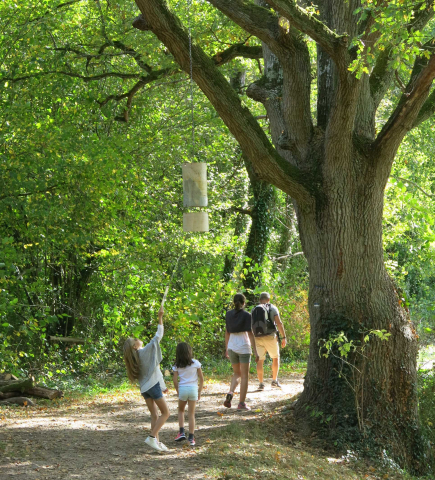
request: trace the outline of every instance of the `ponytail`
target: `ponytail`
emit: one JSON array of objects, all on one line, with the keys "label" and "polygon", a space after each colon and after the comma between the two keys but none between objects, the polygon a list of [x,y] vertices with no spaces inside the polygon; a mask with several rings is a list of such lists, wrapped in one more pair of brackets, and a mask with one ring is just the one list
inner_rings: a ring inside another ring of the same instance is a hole
[{"label": "ponytail", "polygon": [[235,308],[236,311],[242,310],[246,302],[246,299],[244,295],[239,293],[234,296],[233,301]]}]

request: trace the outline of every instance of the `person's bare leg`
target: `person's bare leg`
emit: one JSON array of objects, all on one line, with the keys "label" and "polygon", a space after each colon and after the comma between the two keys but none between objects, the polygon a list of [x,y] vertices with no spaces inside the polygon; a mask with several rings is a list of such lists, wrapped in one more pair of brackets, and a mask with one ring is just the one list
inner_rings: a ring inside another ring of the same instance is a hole
[{"label": "person's bare leg", "polygon": [[[157,400],[153,400],[153,401],[157,406],[159,409],[161,413],[154,425],[154,426],[151,430],[151,435],[157,438],[158,441],[158,435],[160,430],[165,423],[169,417],[169,411],[164,397],[161,397],[161,398]],[[147,400],[147,406],[148,404],[148,398]]]},{"label": "person's bare leg", "polygon": [[180,428],[184,428],[184,424],[185,408],[187,404],[187,401],[178,400],[178,416],[179,426]]},{"label": "person's bare leg", "polygon": [[241,375],[240,390],[240,403],[244,403],[245,401],[248,388],[249,374],[249,370],[250,364],[248,363],[241,363],[240,366]]},{"label": "person's bare leg", "polygon": [[279,358],[275,358],[273,359],[272,360],[272,380],[277,380],[278,373],[279,369]]},{"label": "person's bare leg", "polygon": [[234,364],[232,365],[233,371],[234,372],[231,380],[230,391],[234,393],[237,388],[237,385],[238,387],[241,375],[240,365],[242,364],[238,363],[240,364]]},{"label": "person's bare leg", "polygon": [[151,433],[154,429],[157,421],[159,417],[158,412],[157,406],[152,398],[149,398],[145,399],[147,406],[150,412],[151,418]]},{"label": "person's bare leg", "polygon": [[194,434],[195,426],[195,417],[196,401],[192,400],[188,400],[188,411],[189,431],[189,435],[193,435]]},{"label": "person's bare leg", "polygon": [[263,366],[264,364],[264,360],[259,360],[257,364],[257,374],[259,382],[259,383],[263,383],[264,374],[264,370]]}]

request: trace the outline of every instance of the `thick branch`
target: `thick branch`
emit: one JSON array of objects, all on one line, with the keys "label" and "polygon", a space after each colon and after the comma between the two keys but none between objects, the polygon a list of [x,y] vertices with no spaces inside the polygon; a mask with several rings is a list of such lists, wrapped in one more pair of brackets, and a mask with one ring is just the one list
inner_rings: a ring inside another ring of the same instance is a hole
[{"label": "thick branch", "polygon": [[225,50],[214,55],[212,58],[214,62],[218,67],[228,62],[237,57],[241,57],[253,59],[258,59],[263,58],[262,47],[260,46],[247,46],[243,44],[235,44]]},{"label": "thick branch", "polygon": [[[194,80],[208,98],[240,145],[243,151],[252,163],[257,173],[263,180],[275,185],[292,196],[303,206],[314,205],[312,186],[315,182],[310,182],[310,178],[280,156],[273,147],[263,130],[247,108],[243,107],[237,94],[214,64],[198,46],[192,44],[192,74]],[[179,21],[168,9],[166,2],[162,0],[135,0],[138,6],[153,32],[166,46],[184,71],[189,72],[191,67],[189,55],[189,38]],[[241,2],[233,2],[239,6]]]},{"label": "thick branch", "polygon": [[422,123],[427,120],[434,115],[435,111],[435,90],[433,90],[423,105],[413,125],[412,124],[412,128],[414,128],[418,126]]},{"label": "thick branch", "polygon": [[435,76],[435,55],[432,55],[427,63],[422,59],[417,59],[410,82],[408,83],[406,91],[402,96],[396,108],[378,136],[374,143],[374,147],[381,155],[385,152],[389,158],[397,149],[406,133],[412,128],[426,99]]},{"label": "thick branch", "polygon": [[341,58],[347,58],[347,55],[342,55],[347,52],[348,42],[347,35],[338,35],[322,22],[299,6],[295,0],[267,0],[267,3],[272,7],[277,10],[279,14],[286,18],[290,21],[292,26],[301,32],[306,34],[310,37],[327,52],[330,57],[336,61],[336,63],[341,63]]},{"label": "thick branch", "polygon": [[265,43],[278,58],[283,59],[287,54],[289,48],[292,48],[292,42],[286,31],[279,25],[277,16],[268,9],[260,6],[238,0],[207,0],[235,23],[251,34],[255,36]]}]

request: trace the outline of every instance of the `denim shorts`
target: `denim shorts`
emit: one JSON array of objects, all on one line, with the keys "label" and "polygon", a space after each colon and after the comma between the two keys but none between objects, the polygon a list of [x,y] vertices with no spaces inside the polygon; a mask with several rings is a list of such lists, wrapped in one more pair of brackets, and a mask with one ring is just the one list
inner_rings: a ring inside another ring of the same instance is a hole
[{"label": "denim shorts", "polygon": [[198,386],[196,385],[190,385],[192,386],[186,385],[188,386],[179,386],[179,400],[184,401],[189,401],[187,400],[196,401],[198,400]]},{"label": "denim shorts", "polygon": [[244,363],[244,364],[248,363],[249,365],[251,357],[251,354],[239,354],[230,349],[228,351],[229,358],[232,365],[235,364]]},{"label": "denim shorts", "polygon": [[158,400],[163,397],[163,394],[161,388],[160,383],[158,382],[151,388],[145,392],[141,392],[142,395],[145,400],[150,398],[154,400]]}]

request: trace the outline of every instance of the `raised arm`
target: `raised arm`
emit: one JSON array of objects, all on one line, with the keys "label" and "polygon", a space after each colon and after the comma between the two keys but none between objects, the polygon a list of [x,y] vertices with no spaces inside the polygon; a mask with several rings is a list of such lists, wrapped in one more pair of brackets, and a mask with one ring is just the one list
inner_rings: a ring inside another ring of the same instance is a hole
[{"label": "raised arm", "polygon": [[164,311],[163,306],[159,309],[158,314],[158,324],[157,331],[155,337],[160,343],[161,338],[162,339],[164,331],[163,323],[163,319]]}]

